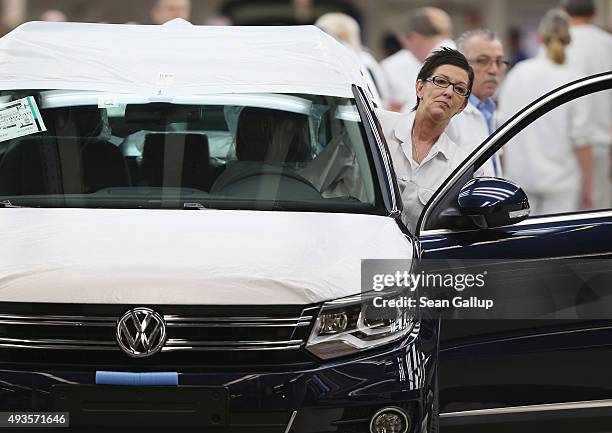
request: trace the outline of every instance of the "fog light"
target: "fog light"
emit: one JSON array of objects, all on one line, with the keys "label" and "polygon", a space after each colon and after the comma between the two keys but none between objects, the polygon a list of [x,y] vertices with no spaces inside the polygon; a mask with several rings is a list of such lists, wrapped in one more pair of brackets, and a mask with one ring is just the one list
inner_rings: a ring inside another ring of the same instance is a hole
[{"label": "fog light", "polygon": [[406,413],[402,409],[394,407],[388,407],[382,409],[375,413],[370,422],[370,433],[407,433],[410,427],[410,421]]}]

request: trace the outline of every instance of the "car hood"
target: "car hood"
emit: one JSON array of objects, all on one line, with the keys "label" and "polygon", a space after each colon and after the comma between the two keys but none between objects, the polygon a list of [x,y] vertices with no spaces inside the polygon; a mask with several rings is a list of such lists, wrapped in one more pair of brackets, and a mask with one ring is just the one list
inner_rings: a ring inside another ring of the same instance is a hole
[{"label": "car hood", "polygon": [[307,304],[355,294],[360,291],[360,265],[362,259],[412,258],[412,243],[400,230],[392,218],[366,215],[255,211],[187,210],[21,209],[0,209],[0,238],[4,244],[0,251],[0,301],[29,302],[140,304]]}]

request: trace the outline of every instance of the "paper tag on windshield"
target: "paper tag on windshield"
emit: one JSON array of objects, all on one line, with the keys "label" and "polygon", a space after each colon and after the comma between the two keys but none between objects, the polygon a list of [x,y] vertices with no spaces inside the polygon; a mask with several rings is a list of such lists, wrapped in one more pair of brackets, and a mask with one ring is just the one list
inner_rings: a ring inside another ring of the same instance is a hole
[{"label": "paper tag on windshield", "polygon": [[159,72],[158,74],[157,83],[158,86],[170,86],[174,83],[175,75],[174,73],[163,72]]},{"label": "paper tag on windshield", "polygon": [[100,96],[98,99],[98,108],[115,108],[119,107],[119,104],[116,97],[111,95],[103,95],[105,96]]},{"label": "paper tag on windshield", "polygon": [[31,96],[7,103],[0,104],[0,142],[7,141],[15,138],[33,134],[47,130],[39,111],[35,99]]}]

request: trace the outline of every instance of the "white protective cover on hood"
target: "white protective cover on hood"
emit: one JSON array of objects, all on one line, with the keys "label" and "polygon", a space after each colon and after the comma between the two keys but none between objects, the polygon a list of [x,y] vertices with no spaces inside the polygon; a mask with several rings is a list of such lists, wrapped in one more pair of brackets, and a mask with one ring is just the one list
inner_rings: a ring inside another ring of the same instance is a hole
[{"label": "white protective cover on hood", "polygon": [[226,305],[249,304],[309,304],[360,293],[360,268],[362,259],[408,259],[412,257],[411,241],[400,231],[395,221],[390,217],[345,214],[250,211],[189,210],[18,209],[0,209],[0,301],[23,302],[138,304],[213,304]]},{"label": "white protective cover on hood", "polygon": [[139,25],[31,22],[22,25],[0,39],[0,89],[42,89],[91,90],[109,93],[137,93],[145,95],[172,96],[219,94],[224,93],[300,93],[347,97],[352,97],[351,85],[356,84],[367,89],[359,60],[353,52],[314,26],[243,27],[194,26],[180,18],[163,25]]}]

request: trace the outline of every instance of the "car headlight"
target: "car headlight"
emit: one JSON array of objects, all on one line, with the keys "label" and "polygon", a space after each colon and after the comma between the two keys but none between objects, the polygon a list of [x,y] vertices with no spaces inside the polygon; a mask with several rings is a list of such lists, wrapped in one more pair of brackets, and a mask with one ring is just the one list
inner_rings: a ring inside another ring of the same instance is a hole
[{"label": "car headlight", "polygon": [[371,292],[327,302],[322,307],[305,348],[318,357],[324,359],[328,359],[353,354],[399,340],[411,332],[415,324],[417,311],[415,298],[406,290],[398,291],[394,290],[387,292]]}]

